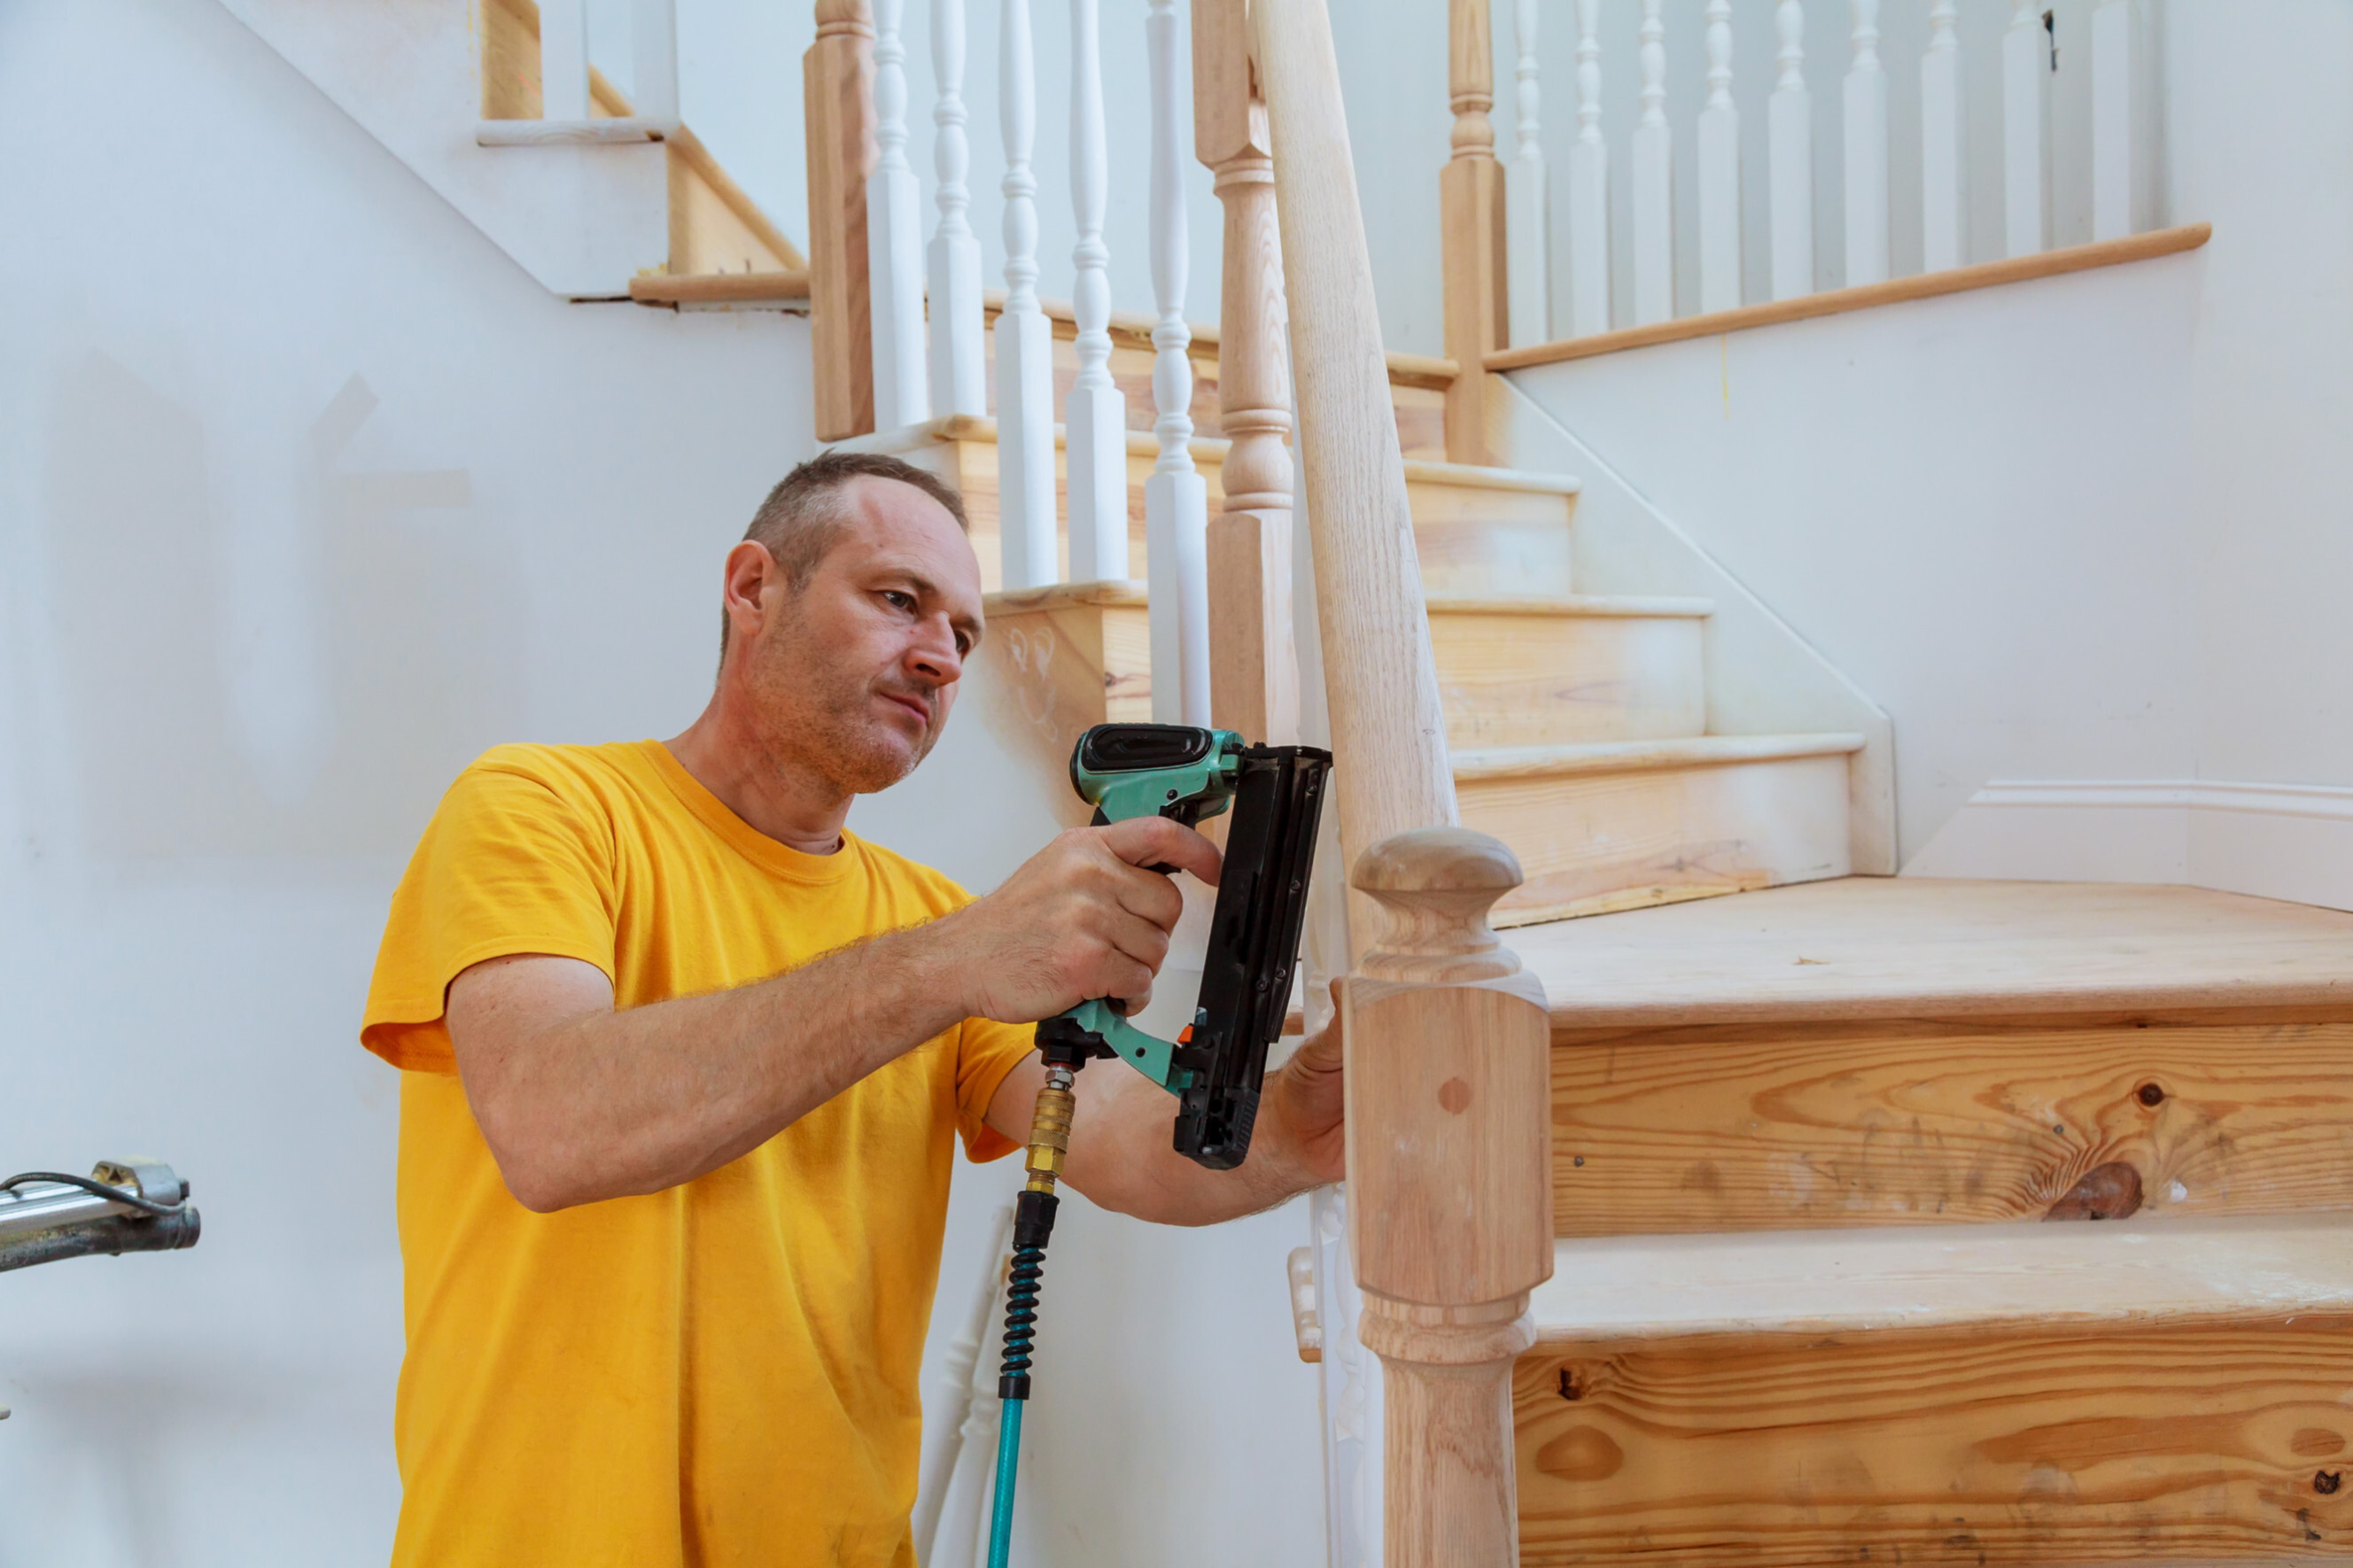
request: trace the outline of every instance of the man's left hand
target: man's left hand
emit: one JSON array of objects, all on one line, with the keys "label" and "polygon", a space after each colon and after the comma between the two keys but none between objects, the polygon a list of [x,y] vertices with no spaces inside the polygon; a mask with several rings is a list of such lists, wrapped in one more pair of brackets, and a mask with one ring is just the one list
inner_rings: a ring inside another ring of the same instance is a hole
[{"label": "man's left hand", "polygon": [[1304,1041],[1265,1087],[1261,1108],[1261,1135],[1271,1131],[1273,1149],[1297,1166],[1308,1185],[1341,1181],[1345,1175],[1343,1039],[1335,981],[1333,1015],[1324,1028]]}]

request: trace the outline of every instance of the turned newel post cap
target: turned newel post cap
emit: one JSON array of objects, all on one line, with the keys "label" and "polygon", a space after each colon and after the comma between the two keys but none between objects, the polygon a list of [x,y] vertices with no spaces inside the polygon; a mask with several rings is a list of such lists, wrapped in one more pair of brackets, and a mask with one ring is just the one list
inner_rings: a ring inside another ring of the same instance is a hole
[{"label": "turned newel post cap", "polygon": [[1352,886],[1379,900],[1388,916],[1389,929],[1366,955],[1361,968],[1367,976],[1398,980],[1453,981],[1499,978],[1518,973],[1519,960],[1500,943],[1488,921],[1493,904],[1525,880],[1518,861],[1508,847],[1488,835],[1459,827],[1435,827],[1405,831],[1374,844],[1359,856],[1351,873]]}]

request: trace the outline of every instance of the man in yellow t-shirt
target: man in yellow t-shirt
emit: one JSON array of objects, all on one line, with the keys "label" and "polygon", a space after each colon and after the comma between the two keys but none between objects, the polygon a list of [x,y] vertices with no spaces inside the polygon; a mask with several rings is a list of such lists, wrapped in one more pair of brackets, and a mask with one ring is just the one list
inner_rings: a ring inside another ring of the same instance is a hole
[{"label": "man in yellow t-shirt", "polygon": [[[977,1160],[1016,1148],[1042,1079],[1027,1026],[1092,996],[1145,1001],[1182,903],[1162,864],[1216,879],[1219,854],[1199,834],[1157,818],[1064,834],[985,899],[845,830],[851,800],[904,778],[935,743],[983,626],[978,569],[957,498],[928,475],[888,458],[828,454],[778,484],[724,563],[722,670],[704,713],[670,742],[498,747],[470,766],[442,800],[395,896],[363,1022],[363,1043],[403,1071],[398,1185],[407,1341],[394,1429],[405,1493],[393,1562],[435,1568],[813,1568],[820,1563],[913,1568],[909,1528],[921,1429],[916,1375],[937,1273],[955,1134]],[[1210,1173],[1170,1151],[1174,1100],[1134,1073],[1084,1073],[1066,1179],[1099,1205],[1155,1221],[1198,1225],[1257,1210],[1341,1173],[1338,1041],[1319,1036],[1269,1078],[1248,1163]]]}]

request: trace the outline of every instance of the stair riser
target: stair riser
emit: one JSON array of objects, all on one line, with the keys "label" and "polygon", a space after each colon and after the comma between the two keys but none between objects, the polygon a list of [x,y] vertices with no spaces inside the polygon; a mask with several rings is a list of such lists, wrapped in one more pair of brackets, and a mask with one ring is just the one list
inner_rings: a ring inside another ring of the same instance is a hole
[{"label": "stair riser", "polygon": [[1847,829],[1848,762],[1842,753],[1705,767],[1572,777],[1467,781],[1458,786],[1463,825],[1502,838],[1518,855],[1526,880],[1494,908],[1498,926],[1847,875],[1850,868]]},{"label": "stair riser", "polygon": [[2308,1560],[2353,1554],[2353,1317],[2288,1310],[2168,1323],[1798,1332],[1542,1345],[1520,1361],[1514,1382],[1523,1565],[1811,1568],[1829,1563],[1994,1564]]},{"label": "stair riser", "polygon": [[1704,733],[1705,723],[1702,619],[1694,616],[1535,616],[1432,611],[1430,624],[1451,746],[1458,749],[1556,745],[1592,742],[1684,737]]},{"label": "stair riser", "polygon": [[1789,1029],[1787,1026],[1609,1034],[1555,1042],[1556,1220],[1562,1236],[1703,1233],[2144,1215],[2203,1217],[2353,1209],[2353,1023],[2169,1026]]}]

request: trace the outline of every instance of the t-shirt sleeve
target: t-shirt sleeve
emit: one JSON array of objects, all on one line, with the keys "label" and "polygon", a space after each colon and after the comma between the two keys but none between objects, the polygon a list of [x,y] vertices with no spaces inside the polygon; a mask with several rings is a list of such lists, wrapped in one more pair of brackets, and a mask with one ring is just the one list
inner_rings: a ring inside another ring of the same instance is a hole
[{"label": "t-shirt sleeve", "polygon": [[983,1018],[970,1018],[960,1026],[956,1067],[959,1124],[968,1156],[976,1163],[995,1160],[1021,1147],[987,1124],[985,1118],[993,1098],[1012,1068],[1035,1048],[1035,1025],[1008,1025]]},{"label": "t-shirt sleeve", "polygon": [[504,761],[495,752],[463,773],[440,803],[394,896],[364,1013],[361,1043],[398,1068],[444,1072],[456,1070],[443,1016],[447,987],[465,968],[495,957],[532,952],[577,959],[612,976],[615,965],[614,847],[610,821],[589,801],[568,795],[526,763]]}]

